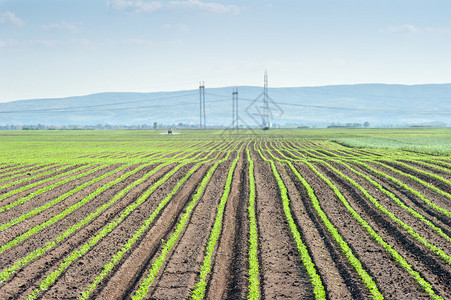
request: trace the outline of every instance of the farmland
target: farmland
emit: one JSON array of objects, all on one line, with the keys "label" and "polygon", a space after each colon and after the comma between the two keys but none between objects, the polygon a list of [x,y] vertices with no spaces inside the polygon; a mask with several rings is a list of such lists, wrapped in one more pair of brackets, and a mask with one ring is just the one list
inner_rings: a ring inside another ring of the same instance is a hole
[{"label": "farmland", "polygon": [[429,299],[447,299],[451,293],[451,159],[449,151],[450,133],[447,129],[432,130],[303,130],[256,132],[183,131],[180,135],[167,136],[154,131],[72,131],[0,132],[0,294],[3,299],[203,299]]}]

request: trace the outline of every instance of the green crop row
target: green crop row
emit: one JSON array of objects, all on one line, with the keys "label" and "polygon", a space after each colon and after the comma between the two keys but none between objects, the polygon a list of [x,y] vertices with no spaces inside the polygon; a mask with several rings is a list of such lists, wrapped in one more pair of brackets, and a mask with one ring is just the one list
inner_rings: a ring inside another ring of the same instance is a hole
[{"label": "green crop row", "polygon": [[[78,299],[88,299],[99,283],[107,277],[113,268],[120,262],[122,258],[132,247],[147,230],[158,215],[181,187],[195,171],[199,169],[204,164],[212,160],[216,159],[219,154],[218,152],[217,156],[205,161],[199,162],[186,173],[184,177],[180,180],[166,197],[159,203],[157,207],[143,224],[115,255],[113,257],[104,267],[102,271],[94,280],[82,294],[82,296]],[[153,191],[153,189],[148,189],[139,199],[147,199]],[[157,182],[158,186],[165,182],[171,175],[168,174]],[[177,166],[177,170],[181,167],[187,163]]]},{"label": "green crop row", "polygon": [[[451,174],[451,169],[443,168],[443,167],[436,164],[430,163],[431,161],[428,162],[424,161],[414,161],[417,163],[422,165],[427,166],[436,170],[438,170],[445,173]],[[437,161],[432,161],[435,162]]]},{"label": "green crop row", "polygon": [[[2,200],[19,193],[28,189],[30,189],[39,185],[67,175],[76,172],[81,169],[86,168],[88,167],[86,166],[80,166],[82,167],[65,172],[61,174],[58,174],[46,179],[32,183],[10,191],[1,195],[0,196],[0,200]],[[68,166],[64,166],[54,170],[48,171],[37,176],[33,178],[26,178],[12,182],[9,183],[2,186],[2,188],[5,188],[11,186],[17,185],[26,182],[31,180],[29,179],[35,179],[49,175],[50,175],[68,168]]]},{"label": "green crop row", "polygon": [[[105,210],[121,198],[116,196],[106,203],[101,206],[95,211],[81,221],[67,229],[65,232],[53,240],[48,242],[42,247],[35,250],[23,258],[17,261],[10,267],[8,267],[1,271],[0,276],[0,283],[6,280],[16,271],[22,267],[45,253],[49,250],[87,224]],[[61,213],[52,217],[52,218],[45,222],[32,228],[28,231],[10,242],[2,246],[0,253],[13,246],[60,219],[79,208],[112,186],[122,181],[147,166],[148,165],[142,165],[124,174],[120,177],[100,187],[77,203],[67,209]],[[120,168],[123,169],[131,165],[125,165]],[[161,165],[156,168],[161,169]],[[109,172],[112,173],[118,170],[116,170]]]},{"label": "green crop row", "polygon": [[349,165],[343,162],[340,163],[346,167],[352,172],[357,175],[365,179],[395,202],[395,203],[408,212],[413,216],[425,224],[430,227],[442,237],[451,243],[451,238],[442,231],[442,229],[434,225],[434,224],[412,208],[408,206],[391,192],[384,188],[381,184],[377,182],[367,175],[360,172],[353,168]]},{"label": "green crop row", "polygon": [[[24,221],[24,220],[37,214],[60,202],[64,199],[78,191],[87,186],[92,182],[100,180],[101,179],[97,178],[87,183],[80,185],[66,193],[39,207],[38,207],[27,213],[23,214],[17,218],[10,221],[10,222],[0,225],[0,232],[20,222]],[[83,177],[93,173],[105,167],[103,166],[98,166],[88,171],[66,179],[58,183],[63,184]],[[55,187],[48,186],[50,188],[44,188],[40,190],[42,193]],[[23,197],[26,198],[35,196],[38,194],[32,193],[32,196]]]},{"label": "green crop row", "polygon": [[409,265],[405,258],[400,255],[393,247],[384,241],[381,236],[377,234],[375,230],[353,209],[349,203],[341,193],[337,187],[326,177],[320,172],[309,162],[305,162],[315,174],[316,174],[333,190],[336,195],[351,214],[367,231],[374,240],[378,243],[400,264],[402,268],[409,272],[425,291],[429,294],[432,299],[444,299],[437,295],[436,295],[429,282],[423,279],[420,274],[412,269],[411,265]]},{"label": "green crop row", "polygon": [[[389,217],[397,224],[405,230],[415,239],[428,248],[442,259],[449,264],[451,264],[451,257],[438,247],[432,244],[426,239],[420,235],[410,226],[405,223],[401,220],[396,217],[393,213],[389,211],[382,205],[374,197],[369,194],[367,190],[360,185],[354,180],[329,164],[325,162],[322,163],[325,165],[337,174],[349,182],[364,194],[365,197],[373,203],[373,205]],[[431,288],[431,285],[425,280],[421,276],[418,272],[414,271],[404,258],[392,249],[388,250],[387,248],[388,246],[383,245],[409,274],[413,276],[424,290],[433,298],[435,294]]]},{"label": "green crop row", "polygon": [[[76,260],[83,256],[103,238],[112,231],[129,215],[139,206],[161,185],[180,169],[184,165],[182,164],[174,168],[154,184],[136,201],[128,206],[120,215],[107,225],[101,229],[99,233],[81,246],[79,249],[73,252],[60,264],[59,268],[43,279],[39,285],[39,288],[35,289],[28,297],[30,299],[35,299],[39,294],[48,289],[67,268]],[[159,166],[141,178],[132,183],[114,197],[119,199],[124,196],[129,190],[145,181],[158,170],[163,166],[170,164],[168,163]]]},{"label": "green crop row", "polygon": [[422,194],[416,190],[412,188],[406,184],[395,178],[386,174],[386,173],[380,171],[376,169],[371,167],[365,163],[356,161],[355,163],[367,169],[372,172],[381,176],[393,182],[399,186],[405,189],[421,199],[422,201],[435,210],[449,217],[451,217],[451,213],[447,210],[439,206],[428,199]]},{"label": "green crop row", "polygon": [[[35,174],[46,170],[55,166],[51,165],[47,165],[41,164],[43,165],[33,165],[35,166],[25,165],[18,169],[14,169],[13,171],[3,173],[1,178],[0,183],[12,180],[15,178],[23,176],[31,176]],[[4,184],[0,186],[0,188],[4,188],[7,186]],[[17,166],[14,166],[10,168],[14,168]],[[14,184],[10,184],[9,186],[10,186]],[[26,180],[22,181],[25,182]]]},{"label": "green crop row", "polygon": [[258,247],[258,235],[255,208],[256,188],[255,184],[254,171],[254,163],[250,155],[249,144],[246,147],[247,160],[249,165],[248,167],[249,177],[249,203],[248,207],[249,223],[249,229],[250,233],[249,240],[249,252],[248,256],[249,262],[249,276],[248,299],[258,300],[260,296],[259,285],[260,287],[259,276]]},{"label": "green crop row", "polygon": [[[342,237],[339,233],[337,229],[331,222],[321,207],[318,199],[315,194],[313,189],[308,183],[301,175],[294,166],[289,160],[284,160],[276,158],[271,152],[268,153],[277,160],[285,162],[290,168],[295,175],[306,189],[313,206],[316,211],[329,232],[342,250],[349,262],[352,266],[357,272],[365,284],[374,299],[383,299],[383,297],[374,281],[371,277],[366,271],[363,267],[361,263],[355,256],[346,241],[344,241]],[[287,157],[281,153],[276,147],[275,150],[284,157]],[[308,162],[304,161],[305,164],[310,165]]]},{"label": "green crop row", "polygon": [[320,277],[317,273],[315,266],[306,246],[303,242],[300,234],[295,223],[291,213],[290,205],[290,201],[288,197],[287,189],[283,181],[278,172],[273,160],[266,158],[263,154],[261,150],[261,143],[260,146],[257,150],[261,158],[265,161],[269,163],[274,176],[277,182],[281,196],[283,205],[283,209],[292,234],[295,241],[303,263],[309,275],[310,280],[313,286],[313,289],[316,299],[326,299],[324,287]]},{"label": "green crop row", "polygon": [[[16,245],[26,239],[37,233],[47,227],[53,224],[59,220],[66,216],[77,208],[81,207],[84,204],[88,202],[92,198],[88,198],[80,201],[70,207],[67,208],[62,212],[54,216],[45,222],[38,225],[30,229],[26,232],[18,236],[12,240],[5,244],[0,247],[0,254]],[[104,174],[98,178],[92,180],[89,182],[94,182],[105,178],[127,167],[126,165],[121,167],[114,170]],[[64,197],[65,199],[66,194],[65,194],[57,198]],[[67,193],[72,194],[73,189]],[[28,217],[25,213],[23,218]],[[5,227],[9,223],[5,223]],[[21,216],[19,219],[23,217]]]},{"label": "green crop row", "polygon": [[[396,173],[407,177],[421,184],[430,189],[431,189],[437,193],[442,195],[449,199],[451,199],[451,194],[448,193],[443,191],[432,185],[410,174],[401,171],[388,165],[388,164],[376,161],[375,164],[381,165]],[[439,176],[413,167],[407,164],[400,162],[397,161],[396,164],[398,164],[421,174],[435,179],[449,186],[451,186],[451,182]]]},{"label": "green crop row", "polygon": [[[451,199],[451,195],[422,180],[417,178],[414,176],[405,173],[385,164],[378,161],[365,159],[364,161],[369,161],[387,168],[394,172],[407,177],[448,198]],[[407,189],[413,193],[418,196],[429,205],[443,213],[449,216],[449,212],[445,209],[438,206],[427,199],[420,193],[409,187],[405,184],[398,180],[384,173],[371,168],[371,172],[372,171],[377,173],[389,179],[399,185]],[[408,165],[397,161],[395,162],[406,166],[427,176],[430,176],[447,184],[451,184],[447,180],[443,178],[425,171],[419,170]],[[360,161],[352,160],[359,164],[370,168],[370,167]],[[290,159],[284,155],[281,153],[285,158]],[[341,158],[339,161],[343,161]]]},{"label": "green crop row", "polygon": [[[15,201],[4,206],[0,207],[0,212],[2,212],[11,209],[11,208],[24,203],[32,198],[37,196],[43,193],[51,190],[57,187],[65,184],[69,182],[77,179],[81,177],[80,174],[62,180],[46,186],[36,191],[32,192],[26,196],[20,198]],[[12,194],[16,194],[20,192],[25,190],[32,185],[36,185],[35,186],[43,183],[58,179],[71,174],[82,171],[92,166],[83,166],[73,170],[51,177],[45,180],[41,181],[36,184],[33,184],[25,186],[16,190],[11,191]],[[4,195],[10,194],[8,193]]]},{"label": "green crop row", "polygon": [[204,177],[194,196],[186,208],[184,213],[179,220],[179,222],[177,223],[175,231],[165,243],[158,258],[153,262],[149,270],[148,270],[146,278],[143,280],[138,289],[132,297],[133,300],[142,299],[146,296],[148,290],[153,282],[165,260],[167,254],[169,253],[176,242],[178,240],[179,236],[184,229],[190,218],[191,213],[202,194],[214,172],[220,164],[227,160],[231,152],[227,152],[227,155],[222,159],[214,163],[212,167],[208,171]]},{"label": "green crop row", "polygon": [[231,188],[233,177],[234,172],[239,159],[239,156],[243,146],[241,146],[229,170],[228,174],[224,188],[224,191],[219,204],[217,208],[217,212],[213,227],[208,241],[202,266],[201,266],[198,283],[195,285],[194,290],[191,295],[191,299],[203,299],[205,296],[205,291],[207,284],[207,278],[211,270],[211,262],[214,251],[222,229],[222,222],[225,208]]}]

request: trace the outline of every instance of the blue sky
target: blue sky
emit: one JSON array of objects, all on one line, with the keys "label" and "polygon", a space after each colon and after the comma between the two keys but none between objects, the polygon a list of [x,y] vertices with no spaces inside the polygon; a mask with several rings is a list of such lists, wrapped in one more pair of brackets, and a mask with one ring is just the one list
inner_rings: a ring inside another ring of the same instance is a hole
[{"label": "blue sky", "polygon": [[451,0],[382,0],[378,1],[356,0],[288,0],[270,1],[258,0],[244,1],[194,0],[155,1],[145,0],[0,0],[0,102],[22,99],[73,96],[99,92],[126,91],[148,92],[197,89],[199,81],[205,81],[206,88],[227,86],[262,85],[264,70],[268,70],[270,87],[368,83],[389,83],[410,84],[451,82]]}]

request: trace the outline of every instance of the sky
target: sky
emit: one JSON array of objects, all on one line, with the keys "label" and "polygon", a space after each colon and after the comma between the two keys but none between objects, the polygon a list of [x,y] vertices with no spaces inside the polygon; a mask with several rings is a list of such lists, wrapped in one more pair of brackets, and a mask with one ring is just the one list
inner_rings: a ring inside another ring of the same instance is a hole
[{"label": "sky", "polygon": [[147,92],[197,89],[200,81],[205,82],[205,87],[244,86],[262,86],[265,69],[268,73],[270,87],[289,87],[368,83],[412,84],[439,83],[451,83],[451,0],[281,0],[277,1],[253,0],[246,1],[192,0],[153,1],[149,0],[0,0],[0,102],[24,99],[64,97],[104,92]]}]

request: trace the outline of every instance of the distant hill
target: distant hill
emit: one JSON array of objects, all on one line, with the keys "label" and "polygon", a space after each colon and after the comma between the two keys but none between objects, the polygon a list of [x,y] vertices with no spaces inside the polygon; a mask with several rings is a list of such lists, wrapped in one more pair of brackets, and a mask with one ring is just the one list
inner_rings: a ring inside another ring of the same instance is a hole
[{"label": "distant hill", "polygon": [[[280,125],[325,127],[332,124],[340,125],[369,122],[371,126],[396,125],[425,125],[444,124],[451,125],[451,84],[403,85],[373,84],[360,84],[313,87],[269,88],[272,122]],[[38,99],[15,101],[0,104],[0,125],[35,125],[39,123],[49,125],[94,125],[98,124],[121,125],[135,125],[159,123],[170,124],[199,124],[199,90],[188,90],[186,91],[143,93],[102,93],[83,96],[53,99]],[[229,126],[232,120],[232,87],[212,88],[205,88],[206,96],[206,104],[207,126]],[[259,111],[261,111],[262,99],[257,97],[262,93],[262,87],[239,86],[239,110],[242,125],[258,126],[260,121]]]}]

